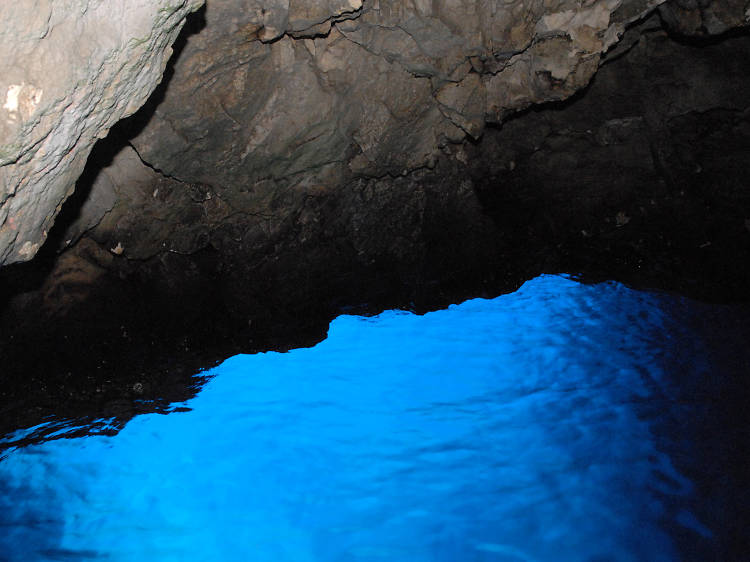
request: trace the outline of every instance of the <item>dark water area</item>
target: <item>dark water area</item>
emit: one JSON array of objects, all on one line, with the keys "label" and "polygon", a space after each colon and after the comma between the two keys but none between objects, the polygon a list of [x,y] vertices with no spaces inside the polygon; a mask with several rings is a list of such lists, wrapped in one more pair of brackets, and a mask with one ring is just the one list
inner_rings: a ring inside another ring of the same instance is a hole
[{"label": "dark water area", "polygon": [[[85,435],[86,427],[66,427],[46,438],[79,435],[22,446],[24,436],[45,429],[39,426],[4,437],[0,457],[0,561],[56,560],[463,561],[571,561],[746,560],[749,514],[748,411],[750,360],[750,310],[745,306],[711,305],[668,294],[633,290],[614,282],[586,285],[561,276],[540,276],[514,292],[491,300],[477,299],[420,316],[393,310],[373,317],[342,316],[332,321],[327,339],[311,348],[237,356],[198,376],[207,381],[195,399],[172,405],[172,413],[137,415],[117,435]],[[97,420],[97,433],[108,420]]]}]

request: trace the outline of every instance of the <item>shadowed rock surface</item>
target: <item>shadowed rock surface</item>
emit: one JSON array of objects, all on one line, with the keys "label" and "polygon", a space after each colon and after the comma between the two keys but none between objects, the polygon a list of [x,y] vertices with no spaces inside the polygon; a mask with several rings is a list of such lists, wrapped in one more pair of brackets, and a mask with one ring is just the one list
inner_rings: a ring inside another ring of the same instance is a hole
[{"label": "shadowed rock surface", "polygon": [[[596,0],[583,6],[576,1],[501,3],[495,1],[419,4],[388,1],[363,4],[361,0],[310,0],[288,3],[265,3],[254,0],[211,0],[191,23],[193,29],[174,68],[174,80],[132,144],[148,164],[183,181],[213,184],[232,193],[260,182],[303,186],[340,185],[353,177],[405,173],[433,163],[441,146],[480,136],[486,121],[498,122],[512,112],[538,102],[564,99],[586,85],[596,70],[602,53],[615,44],[627,25],[662,3],[658,0]],[[20,2],[3,9],[7,90],[0,167],[4,188],[0,218],[0,264],[29,260],[37,253],[81,170],[95,139],[102,138],[115,123],[140,107],[159,81],[174,40],[188,13],[202,4],[198,0],[161,3],[78,0],[66,6]]]}]

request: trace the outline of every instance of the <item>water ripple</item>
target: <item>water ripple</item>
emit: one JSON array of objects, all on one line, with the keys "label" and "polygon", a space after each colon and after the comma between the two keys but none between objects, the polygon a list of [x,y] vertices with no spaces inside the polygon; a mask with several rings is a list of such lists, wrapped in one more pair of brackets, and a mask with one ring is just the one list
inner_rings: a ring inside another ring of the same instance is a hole
[{"label": "water ripple", "polygon": [[[0,461],[0,559],[16,561],[50,560],[497,561],[571,561],[736,560],[747,520],[747,483],[739,460],[743,452],[743,390],[750,351],[744,347],[749,333],[747,310],[703,305],[672,296],[633,291],[614,283],[582,285],[563,277],[543,276],[524,285],[518,292],[492,300],[475,300],[422,316],[395,311],[368,318],[341,316],[331,324],[328,338],[314,348],[231,358],[214,370],[200,395],[168,415],[139,415],[116,435],[106,435],[107,420],[96,420],[89,435],[79,436],[85,428],[60,420],[8,437],[14,445]],[[77,437],[24,446],[24,437],[39,435]],[[716,326],[729,327],[717,336]]]}]

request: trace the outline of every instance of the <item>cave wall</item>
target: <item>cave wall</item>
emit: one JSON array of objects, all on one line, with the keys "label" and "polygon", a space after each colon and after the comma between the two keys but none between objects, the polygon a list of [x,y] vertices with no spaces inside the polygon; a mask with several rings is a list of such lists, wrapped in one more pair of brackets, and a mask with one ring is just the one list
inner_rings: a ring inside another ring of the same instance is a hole
[{"label": "cave wall", "polygon": [[[94,323],[103,317],[101,302],[111,303],[106,316],[118,317],[122,308],[142,310],[145,319],[161,316],[176,318],[172,330],[217,323],[204,331],[222,333],[222,325],[261,332],[266,319],[326,318],[342,307],[364,302],[425,308],[473,294],[498,292],[542,271],[575,271],[598,277],[617,276],[649,286],[668,286],[705,298],[740,298],[747,284],[742,257],[747,248],[748,210],[743,170],[747,159],[747,37],[743,34],[699,45],[676,40],[658,13],[628,29],[619,46],[604,57],[592,85],[571,100],[529,108],[484,131],[480,140],[440,144],[432,151],[430,164],[410,171],[372,176],[340,171],[352,162],[335,162],[300,173],[251,180],[242,166],[212,164],[193,179],[188,159],[225,157],[246,127],[228,127],[220,111],[220,126],[205,142],[220,142],[224,148],[199,152],[171,151],[171,135],[157,135],[180,100],[190,99],[181,83],[180,59],[189,70],[205,51],[189,45],[209,28],[208,12],[195,14],[180,45],[181,54],[164,87],[136,118],[117,127],[109,139],[96,149],[79,184],[71,216],[64,216],[44,257],[28,272],[12,268],[5,273],[8,325],[43,318],[63,318],[81,309]],[[151,151],[176,165],[173,174],[144,159]],[[23,283],[31,275],[35,287]],[[219,21],[232,22],[224,12]]]},{"label": "cave wall", "polygon": [[[62,247],[73,246],[81,265],[51,276],[43,290],[45,307],[58,315],[87,298],[87,287],[103,282],[103,275],[143,282],[161,300],[197,299],[204,286],[211,286],[213,307],[230,309],[229,315],[253,321],[268,313],[267,302],[277,300],[276,314],[302,316],[390,294],[395,305],[420,299],[445,301],[452,287],[485,286],[546,271],[575,271],[605,277],[608,271],[652,286],[669,285],[702,297],[741,297],[746,282],[741,259],[731,259],[722,248],[744,251],[747,231],[743,165],[747,155],[747,48],[744,36],[710,40],[711,30],[722,32],[739,22],[739,8],[699,12],[714,24],[674,28],[675,17],[661,14],[687,5],[665,5],[626,30],[620,43],[597,59],[595,82],[571,102],[555,102],[575,91],[580,51],[566,50],[573,73],[560,82],[545,82],[544,59],[528,54],[541,85],[515,106],[507,105],[505,121],[498,124],[485,104],[481,141],[461,130],[452,142],[440,134],[456,124],[439,107],[439,91],[403,85],[431,82],[454,87],[437,68],[448,59],[435,59],[432,77],[421,76],[412,66],[337,35],[336,26],[383,17],[382,9],[330,15],[321,28],[306,32],[293,16],[270,44],[249,8],[238,15],[234,2],[214,2],[192,17],[166,87],[135,118],[118,129],[111,143],[96,154],[79,188],[85,197],[74,221],[58,237]],[[616,5],[609,21],[629,21],[649,10],[647,6]],[[383,101],[406,105],[375,125],[367,111]],[[472,69],[463,78],[483,84],[501,75]],[[335,71],[319,65],[332,56],[328,49],[341,49]],[[395,51],[408,53],[412,38],[401,44],[380,38]],[[445,295],[425,297],[427,287],[440,286]],[[689,32],[704,38],[689,44],[682,34]],[[529,40],[535,45],[548,43],[544,33]],[[471,51],[458,35],[449,43]],[[374,151],[361,150],[365,132]],[[425,17],[430,21],[442,17],[440,10]],[[369,163],[367,170],[356,168],[364,157]],[[387,69],[386,74],[373,73],[373,65]]]},{"label": "cave wall", "polygon": [[0,113],[0,265],[32,259],[44,242],[65,199],[70,196],[96,140],[105,137],[112,126],[122,118],[134,113],[147,99],[161,79],[174,42],[188,13],[201,5],[200,0],[172,0],[156,3],[146,0],[79,0],[64,2],[49,0],[23,0],[3,3],[0,7],[0,88],[3,103]]},{"label": "cave wall", "polygon": [[[518,3],[480,2],[403,3],[386,1],[363,5],[360,0],[283,3],[231,0],[211,0],[201,13],[200,32],[190,37],[174,67],[174,80],[143,130],[131,142],[143,160],[167,175],[192,183],[209,183],[230,193],[261,181],[308,186],[340,184],[352,177],[403,173],[433,163],[437,151],[445,143],[480,137],[485,123],[501,120],[509,113],[539,101],[565,98],[586,84],[596,70],[601,53],[613,45],[628,24],[658,5],[661,0],[531,1]],[[0,211],[0,264],[31,259],[43,243],[64,200],[69,197],[95,139],[103,137],[114,124],[140,107],[159,81],[174,40],[188,12],[200,6],[198,0],[162,4],[81,0],[69,4],[21,2],[3,7],[4,125],[0,165],[4,190]]]},{"label": "cave wall", "polygon": [[[473,296],[499,294],[542,272],[575,272],[592,279],[615,278],[643,287],[659,287],[714,300],[747,299],[750,257],[750,202],[746,180],[750,149],[748,60],[747,3],[626,2],[478,4],[471,14],[468,5],[327,4],[313,8],[211,0],[188,18],[162,82],[139,112],[118,124],[93,150],[74,192],[36,259],[0,269],[0,364],[5,365],[2,403],[13,404],[10,426],[24,425],[16,416],[41,415],[63,402],[89,413],[104,406],[132,413],[141,399],[183,395],[193,371],[174,364],[196,350],[207,361],[232,353],[309,344],[323,337],[329,319],[342,311],[373,312],[388,306],[423,311]],[[31,191],[20,190],[3,205],[19,204]],[[507,13],[524,5],[529,19]],[[21,170],[14,164],[0,168],[3,174]],[[42,214],[50,221],[60,204]],[[49,182],[50,194],[66,182]]]},{"label": "cave wall", "polygon": [[471,158],[482,162],[472,177],[485,209],[516,247],[529,255],[542,256],[543,270],[581,273],[595,279],[616,278],[645,287],[662,287],[707,300],[746,301],[750,284],[747,265],[750,254],[750,204],[746,168],[750,154],[750,104],[748,98],[747,62],[750,58],[750,43],[746,34],[696,44],[668,34],[657,16],[640,23],[636,42],[606,58],[589,89],[572,102],[530,111],[487,133]]},{"label": "cave wall", "polygon": [[293,185],[300,189],[340,184],[353,177],[397,175],[432,164],[442,145],[480,137],[486,122],[498,122],[512,112],[538,102],[565,98],[587,84],[596,70],[602,53],[615,43],[629,21],[645,13],[659,2],[641,3],[624,17],[620,2],[529,2],[506,4],[493,2],[417,3],[392,2],[320,7],[290,5],[288,9],[268,10],[260,16],[256,4],[216,0],[206,5],[204,27],[190,39],[175,66],[174,80],[148,124],[130,141],[143,160],[167,175],[189,182],[209,184],[227,192],[265,182],[275,188]]},{"label": "cave wall", "polygon": [[[565,99],[587,85],[603,59],[632,24],[657,9],[664,24],[679,35],[712,36],[745,25],[750,17],[748,2],[633,0],[408,3],[387,1],[362,4],[361,0],[272,3],[244,0],[211,0],[192,19],[163,87],[124,135],[141,160],[168,178],[194,185],[207,185],[234,209],[263,208],[269,192],[292,189],[313,191],[343,185],[353,179],[393,176],[432,166],[446,145],[480,138],[487,124],[497,124],[530,105]],[[188,14],[203,4],[197,0],[174,1],[157,7],[148,2],[115,4],[82,0],[67,5],[14,3],[3,8],[5,102],[0,170],[4,190],[0,208],[0,265],[31,259],[46,239],[62,204],[71,194],[94,142],[142,105],[161,78],[174,41]],[[115,206],[108,194],[96,194],[68,239],[74,241]]]}]

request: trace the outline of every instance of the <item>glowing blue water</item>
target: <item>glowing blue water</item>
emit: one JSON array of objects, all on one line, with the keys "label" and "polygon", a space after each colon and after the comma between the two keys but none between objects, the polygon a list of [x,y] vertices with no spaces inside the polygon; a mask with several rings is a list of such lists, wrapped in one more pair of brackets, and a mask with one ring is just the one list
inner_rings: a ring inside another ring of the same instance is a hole
[{"label": "glowing blue water", "polygon": [[518,292],[492,300],[475,300],[422,316],[390,311],[373,318],[341,316],[332,323],[328,339],[311,349],[233,357],[214,370],[211,379],[186,412],[137,416],[118,435],[65,439],[10,450],[0,464],[0,560],[64,560],[443,561],[602,561],[716,559],[727,554],[728,530],[722,514],[732,490],[708,485],[726,468],[715,457],[727,448],[706,451],[700,429],[713,414],[713,389],[736,365],[726,357],[728,335],[716,349],[699,325],[708,315],[723,318],[723,310],[668,296],[633,291],[614,283],[586,286],[561,277],[543,276],[524,285]]}]

